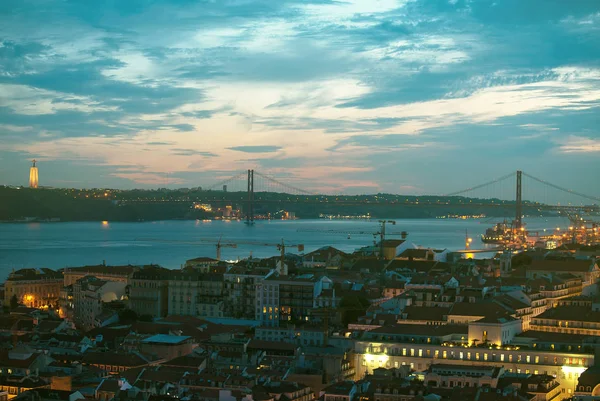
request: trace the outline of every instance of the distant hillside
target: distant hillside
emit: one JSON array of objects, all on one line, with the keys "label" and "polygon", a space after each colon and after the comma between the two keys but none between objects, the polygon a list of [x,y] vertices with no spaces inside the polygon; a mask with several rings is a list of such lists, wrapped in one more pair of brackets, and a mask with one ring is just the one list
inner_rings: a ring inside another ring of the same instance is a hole
[{"label": "distant hillside", "polygon": [[[29,217],[44,219],[58,218],[62,221],[125,221],[187,219],[199,219],[215,217],[213,213],[193,208],[194,200],[212,204],[214,208],[228,204],[236,208],[243,208],[247,197],[246,193],[207,192],[200,189],[170,190],[166,189],[154,190],[114,190],[96,189],[90,190],[41,188],[37,189],[6,187],[0,187],[0,220],[17,220]],[[510,216],[514,213],[514,202],[507,202],[498,200],[427,196],[423,197],[385,194],[353,196],[300,196],[277,193],[256,193],[255,214],[275,213],[283,209],[294,212],[298,218],[316,218],[323,214],[360,215],[369,214],[373,217],[404,218],[429,218],[450,215],[471,215],[482,214],[499,217]],[[503,204],[503,207],[491,206],[470,206],[477,203],[482,204]]]}]

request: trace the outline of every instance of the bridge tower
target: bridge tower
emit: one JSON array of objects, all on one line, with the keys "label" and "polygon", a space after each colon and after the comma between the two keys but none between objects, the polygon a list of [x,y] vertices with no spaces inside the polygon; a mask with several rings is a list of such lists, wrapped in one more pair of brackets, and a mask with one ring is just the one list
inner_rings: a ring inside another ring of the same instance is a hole
[{"label": "bridge tower", "polygon": [[516,173],[516,207],[515,230],[521,230],[522,226],[522,171],[518,170]]},{"label": "bridge tower", "polygon": [[246,224],[250,225],[254,224],[254,170],[247,170],[247,196],[248,196],[246,212]]}]

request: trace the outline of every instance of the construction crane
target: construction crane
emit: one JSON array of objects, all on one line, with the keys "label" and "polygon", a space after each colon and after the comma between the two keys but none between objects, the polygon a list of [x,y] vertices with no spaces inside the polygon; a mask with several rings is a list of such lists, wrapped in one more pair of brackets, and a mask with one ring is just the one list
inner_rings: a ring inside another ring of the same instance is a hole
[{"label": "construction crane", "polygon": [[266,243],[255,241],[222,242],[222,235],[218,240],[212,239],[200,239],[193,241],[171,240],[167,240],[148,238],[139,238],[135,241],[144,241],[166,243],[171,243],[195,245],[210,244],[215,244],[217,255],[217,260],[220,260],[221,256],[221,248],[225,247],[236,248],[239,244],[248,245],[272,247],[276,247],[280,254],[281,271],[284,272],[285,260],[285,254],[286,248],[295,247],[300,252],[304,251],[304,244],[286,244],[283,238],[280,243]]},{"label": "construction crane", "polygon": [[384,242],[387,235],[400,235],[403,240],[409,235],[406,231],[390,233],[386,233],[386,224],[396,225],[396,221],[392,220],[379,220],[379,230],[375,232],[366,231],[362,230],[353,230],[347,231],[324,229],[298,229],[297,232],[317,232],[331,234],[347,234],[350,239],[350,235],[371,235],[375,238],[379,237],[380,253],[380,257],[383,258],[383,254]]}]

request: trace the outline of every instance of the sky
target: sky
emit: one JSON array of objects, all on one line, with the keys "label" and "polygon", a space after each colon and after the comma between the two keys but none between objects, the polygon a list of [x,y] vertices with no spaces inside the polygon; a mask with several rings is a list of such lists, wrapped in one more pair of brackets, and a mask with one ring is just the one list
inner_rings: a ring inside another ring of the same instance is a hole
[{"label": "sky", "polygon": [[385,192],[407,194],[444,194],[484,182],[519,169],[556,184],[600,197],[600,2],[594,0],[151,0],[103,1],[71,0],[4,0],[0,2],[0,184],[26,185],[32,158],[38,160],[40,185],[63,187],[155,188],[208,186],[249,168],[313,192],[353,194]]}]

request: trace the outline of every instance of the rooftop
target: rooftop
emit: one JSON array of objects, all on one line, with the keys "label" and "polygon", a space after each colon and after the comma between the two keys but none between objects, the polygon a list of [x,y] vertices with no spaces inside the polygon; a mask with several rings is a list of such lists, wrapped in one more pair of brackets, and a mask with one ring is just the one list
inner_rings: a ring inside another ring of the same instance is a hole
[{"label": "rooftop", "polygon": [[593,263],[591,260],[578,260],[574,259],[568,260],[546,260],[533,260],[530,265],[527,269],[534,271],[544,271],[567,272],[587,272],[591,270]]},{"label": "rooftop", "polygon": [[151,344],[169,344],[173,345],[182,343],[192,338],[193,337],[187,336],[179,336],[164,334],[157,334],[147,338],[141,341],[142,343]]}]

